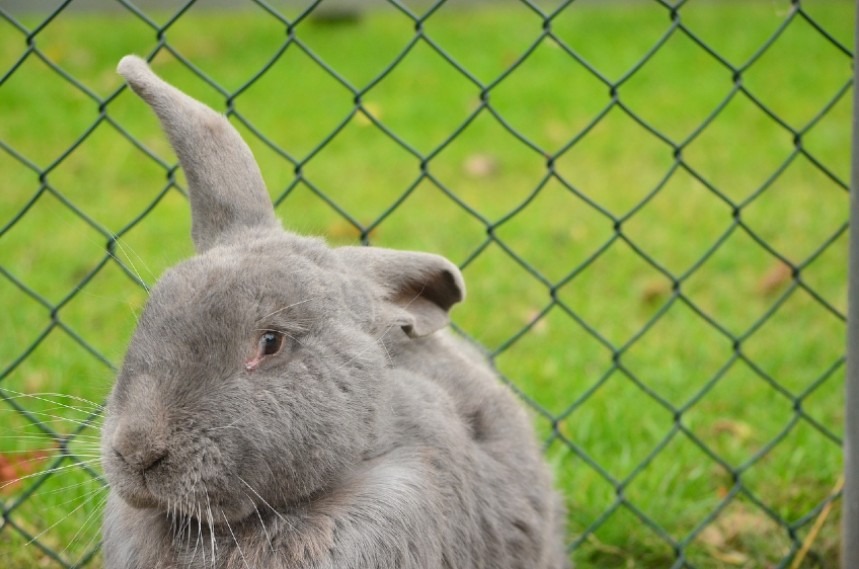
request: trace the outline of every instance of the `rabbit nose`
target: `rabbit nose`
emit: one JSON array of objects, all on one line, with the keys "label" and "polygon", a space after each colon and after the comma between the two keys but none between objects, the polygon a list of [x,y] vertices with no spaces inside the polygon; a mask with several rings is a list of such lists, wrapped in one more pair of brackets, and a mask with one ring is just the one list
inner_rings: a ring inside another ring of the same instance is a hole
[{"label": "rabbit nose", "polygon": [[137,470],[144,471],[151,468],[167,456],[167,446],[163,436],[154,428],[139,424],[131,424],[122,421],[117,427],[112,440],[112,448],[126,464]]}]

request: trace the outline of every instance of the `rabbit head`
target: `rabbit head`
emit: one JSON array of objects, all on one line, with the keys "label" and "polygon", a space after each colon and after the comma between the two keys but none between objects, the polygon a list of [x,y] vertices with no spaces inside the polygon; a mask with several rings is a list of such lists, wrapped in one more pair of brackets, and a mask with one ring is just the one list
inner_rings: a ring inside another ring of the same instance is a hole
[{"label": "rabbit head", "polygon": [[464,297],[463,279],[455,266],[439,256],[362,247],[330,248],[320,240],[293,235],[280,228],[253,154],[227,119],[159,79],[142,59],[127,55],[117,68],[131,87],[156,112],[188,178],[196,256],[167,271],[153,288],[108,401],[102,441],[105,472],[112,490],[133,508],[153,508],[215,523],[243,519],[264,503],[269,507],[305,501],[326,490],[356,462],[378,451],[383,430],[388,354],[380,339],[387,334],[407,343],[447,325],[449,308]]}]

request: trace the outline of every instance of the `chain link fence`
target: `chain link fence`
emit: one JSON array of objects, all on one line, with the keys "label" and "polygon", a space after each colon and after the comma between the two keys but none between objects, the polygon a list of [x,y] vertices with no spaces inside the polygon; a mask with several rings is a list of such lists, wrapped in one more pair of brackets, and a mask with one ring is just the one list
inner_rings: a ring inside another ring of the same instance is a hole
[{"label": "chain link fence", "polygon": [[98,567],[98,512],[105,494],[97,465],[100,406],[150,285],[161,270],[191,253],[182,173],[150,113],[124,88],[112,69],[125,52],[146,56],[166,79],[228,115],[250,142],[286,227],[344,243],[360,242],[443,253],[463,268],[471,296],[454,314],[457,328],[484,344],[500,372],[530,405],[570,511],[570,552],[579,567],[835,567],[837,562],[841,474],[853,2],[844,1],[717,2],[652,0],[604,2],[526,0],[487,4],[390,0],[366,8],[356,3],[248,1],[235,11],[216,11],[200,0],[151,7],[123,0],[86,3],[103,11],[80,12],[67,0],[40,14],[0,0],[0,168],[5,182],[0,201],[0,404],[4,407],[0,443],[0,556],[5,567]]}]

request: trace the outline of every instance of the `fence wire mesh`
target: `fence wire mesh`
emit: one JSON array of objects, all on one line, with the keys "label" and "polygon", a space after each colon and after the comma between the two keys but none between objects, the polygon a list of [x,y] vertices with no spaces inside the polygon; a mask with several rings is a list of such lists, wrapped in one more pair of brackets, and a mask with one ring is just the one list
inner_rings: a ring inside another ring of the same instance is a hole
[{"label": "fence wire mesh", "polygon": [[98,567],[98,514],[104,495],[98,464],[99,409],[146,293],[160,271],[191,253],[182,174],[149,112],[122,85],[112,68],[124,53],[144,54],[168,80],[227,114],[253,146],[285,226],[342,243],[360,242],[441,252],[463,267],[471,297],[455,314],[456,326],[485,345],[500,372],[530,404],[569,507],[570,550],[579,567],[834,567],[837,561],[841,458],[853,2],[536,1],[484,4],[390,0],[367,7],[345,3],[249,1],[238,11],[220,12],[202,1],[155,9],[124,0],[87,3],[105,12],[79,11],[67,0],[45,13],[26,12],[0,1],[0,170],[5,181],[0,210],[0,396],[4,410],[0,445],[1,551],[4,567]]}]

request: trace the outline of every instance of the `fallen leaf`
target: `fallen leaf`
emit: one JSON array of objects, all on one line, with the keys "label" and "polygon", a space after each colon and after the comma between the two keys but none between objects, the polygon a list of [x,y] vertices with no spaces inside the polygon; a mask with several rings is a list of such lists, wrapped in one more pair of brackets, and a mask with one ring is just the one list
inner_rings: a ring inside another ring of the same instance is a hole
[{"label": "fallen leaf", "polygon": [[749,424],[740,421],[725,419],[721,419],[714,422],[712,426],[712,431],[717,435],[724,434],[728,434],[733,436],[741,442],[747,441],[753,434],[754,430]]},{"label": "fallen leaf", "polygon": [[465,161],[463,167],[464,171],[472,178],[485,178],[494,175],[498,170],[498,161],[491,155],[483,153],[471,154]]},{"label": "fallen leaf", "polygon": [[[548,330],[548,324],[546,319],[542,318],[533,325],[529,332],[533,333],[538,336],[544,335]],[[535,310],[530,310],[524,314],[523,321],[526,325],[534,321],[539,315],[541,311]]]},{"label": "fallen leaf", "polygon": [[716,548],[721,548],[725,546],[727,540],[721,528],[716,524],[711,524],[704,528],[699,534],[698,539],[701,543],[709,547]]},{"label": "fallen leaf", "polygon": [[738,551],[721,551],[717,550],[711,552],[712,557],[719,561],[732,565],[739,566],[746,564],[749,560],[748,556]]},{"label": "fallen leaf", "polygon": [[764,514],[751,512],[744,509],[734,510],[722,513],[718,518],[700,532],[697,539],[708,551],[711,557],[726,565],[747,567],[750,561],[749,555],[738,549],[744,546],[744,538],[752,535],[763,536],[771,529]]},{"label": "fallen leaf", "polygon": [[640,297],[642,302],[646,304],[652,304],[666,297],[671,294],[671,283],[662,278],[658,280],[654,279],[644,284],[640,291]]},{"label": "fallen leaf", "polygon": [[761,295],[768,296],[776,292],[779,288],[788,283],[792,279],[793,271],[792,267],[788,264],[779,260],[762,276],[758,283],[757,290]]},{"label": "fallen leaf", "polygon": [[40,370],[36,370],[25,377],[25,391],[33,393],[37,393],[45,390],[45,386],[49,378],[48,374],[44,371]]},{"label": "fallen leaf", "polygon": [[15,489],[21,483],[21,479],[40,470],[42,464],[49,456],[47,452],[40,450],[13,454],[0,453],[0,490],[9,492]]}]

